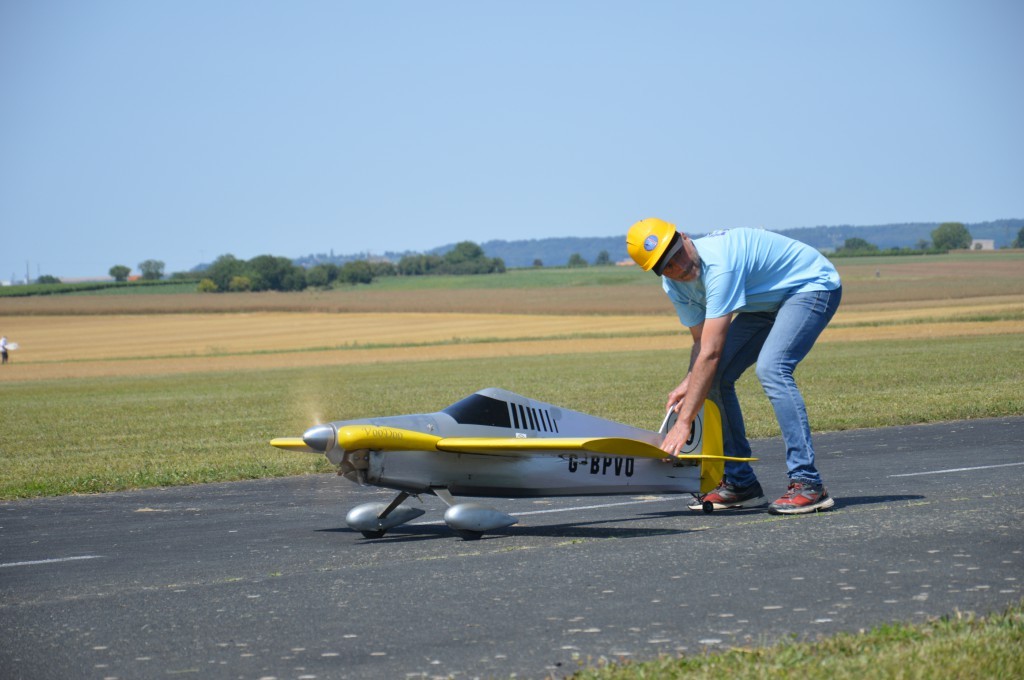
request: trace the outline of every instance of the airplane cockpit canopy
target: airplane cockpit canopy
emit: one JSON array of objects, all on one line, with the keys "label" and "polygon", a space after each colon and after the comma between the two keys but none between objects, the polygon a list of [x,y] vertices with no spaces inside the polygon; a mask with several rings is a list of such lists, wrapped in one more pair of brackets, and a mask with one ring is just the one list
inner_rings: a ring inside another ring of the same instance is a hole
[{"label": "airplane cockpit canopy", "polygon": [[496,427],[513,428],[518,431],[532,431],[540,433],[559,433],[557,418],[548,408],[531,406],[513,401],[507,401],[479,393],[475,393],[441,411],[461,424],[479,425]]},{"label": "airplane cockpit canopy", "polygon": [[506,402],[480,394],[473,394],[445,408],[442,412],[450,416],[458,423],[499,427],[511,427],[511,421],[509,413],[509,406]]}]

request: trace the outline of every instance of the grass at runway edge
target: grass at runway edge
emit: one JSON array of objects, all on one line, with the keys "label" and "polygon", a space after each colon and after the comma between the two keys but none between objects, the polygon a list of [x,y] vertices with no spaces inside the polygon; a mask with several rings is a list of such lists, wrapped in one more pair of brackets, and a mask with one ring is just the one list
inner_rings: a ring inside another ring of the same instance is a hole
[{"label": "grass at runway edge", "polygon": [[982,617],[960,614],[946,616],[920,624],[898,623],[885,625],[856,633],[843,633],[812,642],[789,640],[762,647],[738,648],[723,652],[699,654],[682,657],[667,656],[651,662],[614,662],[582,670],[571,676],[574,680],[626,680],[654,678],[672,680],[701,680],[820,677],[836,680],[871,678],[929,679],[938,678],[1022,678],[1024,672],[1024,603],[1019,603],[1001,612]]}]

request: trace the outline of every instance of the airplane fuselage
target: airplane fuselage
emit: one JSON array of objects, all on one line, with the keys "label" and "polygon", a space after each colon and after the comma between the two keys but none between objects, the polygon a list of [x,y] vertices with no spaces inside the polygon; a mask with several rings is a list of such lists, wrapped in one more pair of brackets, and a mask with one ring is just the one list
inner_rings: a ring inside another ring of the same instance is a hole
[{"label": "airplane fuselage", "polygon": [[[454,495],[486,497],[528,497],[636,494],[691,494],[700,487],[700,466],[691,462],[671,464],[655,459],[610,455],[592,455],[578,451],[555,451],[533,456],[402,450],[364,450],[354,455],[337,448],[326,452],[331,461],[345,469],[346,460],[360,473],[346,476],[353,480],[415,494],[427,493],[436,488],[446,488]],[[376,427],[384,434],[390,429],[421,432],[442,437],[476,437],[515,438],[529,441],[569,437],[619,437],[658,445],[661,434],[528,399],[516,394],[492,388],[475,394],[439,412],[434,413],[331,422],[337,431],[353,425]],[[685,453],[699,451],[701,443],[697,426]]]}]

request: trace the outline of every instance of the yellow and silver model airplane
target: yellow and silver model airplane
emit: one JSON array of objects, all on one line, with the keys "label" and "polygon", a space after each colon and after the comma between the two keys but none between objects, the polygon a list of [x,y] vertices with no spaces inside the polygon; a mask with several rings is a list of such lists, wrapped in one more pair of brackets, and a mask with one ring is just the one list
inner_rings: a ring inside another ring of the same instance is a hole
[{"label": "yellow and silver model airplane", "polygon": [[[311,427],[301,438],[274,438],[270,443],[279,449],[325,454],[343,476],[354,482],[394,489],[399,492],[391,504],[369,503],[355,507],[346,516],[346,525],[369,538],[381,538],[385,532],[424,514],[422,509],[402,505],[411,495],[434,494],[448,506],[443,521],[465,539],[477,539],[485,532],[516,524],[516,518],[481,504],[457,502],[454,495],[497,498],[631,494],[690,494],[700,499],[721,481],[725,460],[757,460],[723,456],[720,417],[718,407],[709,399],[695,421],[685,448],[669,461],[659,446],[675,417],[671,411],[657,433],[536,401],[496,387],[479,391],[435,413],[392,416],[332,422]],[[712,512],[711,502],[703,503],[704,512]]]}]

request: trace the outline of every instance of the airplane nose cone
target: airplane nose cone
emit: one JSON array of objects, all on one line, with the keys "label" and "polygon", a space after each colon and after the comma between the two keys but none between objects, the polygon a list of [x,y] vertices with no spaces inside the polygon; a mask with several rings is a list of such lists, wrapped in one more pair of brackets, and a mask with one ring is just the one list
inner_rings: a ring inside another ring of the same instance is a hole
[{"label": "airplane nose cone", "polygon": [[304,443],[310,448],[320,452],[326,452],[335,447],[336,435],[334,427],[330,425],[319,425],[311,428],[306,431],[303,436]]}]

